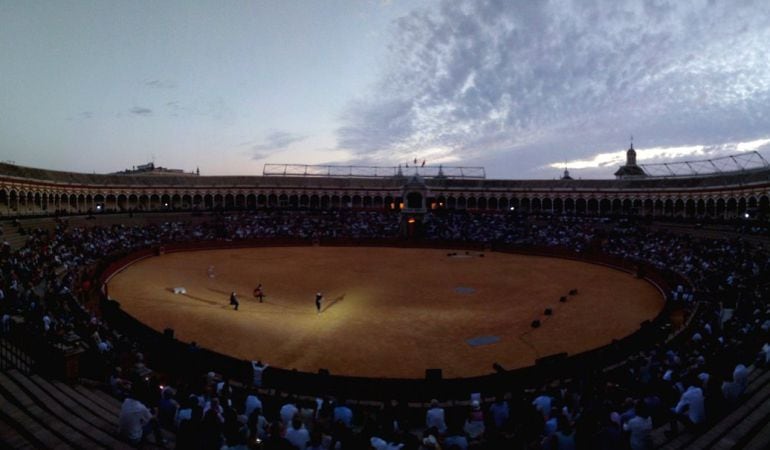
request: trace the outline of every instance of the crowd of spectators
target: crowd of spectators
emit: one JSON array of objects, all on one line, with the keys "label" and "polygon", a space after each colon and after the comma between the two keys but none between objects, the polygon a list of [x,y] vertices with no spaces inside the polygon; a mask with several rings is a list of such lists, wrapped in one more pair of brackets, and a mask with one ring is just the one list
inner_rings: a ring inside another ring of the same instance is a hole
[{"label": "crowd of spectators", "polygon": [[214,372],[169,380],[145,366],[143,351],[130,337],[102,322],[95,312],[85,307],[84,296],[92,282],[89,268],[108,255],[175,242],[275,238],[397,238],[400,218],[397,213],[364,211],[270,211],[214,215],[206,220],[169,222],[153,225],[72,227],[60,220],[53,231],[29,230],[25,247],[13,252],[6,242],[0,250],[0,314],[3,334],[21,326],[53,343],[70,342],[77,336],[88,346],[88,355],[106,369],[105,379],[113,393],[124,400],[120,424],[124,439],[135,443],[150,438],[162,444],[158,426],[175,431],[177,448],[204,448],[327,449],[338,445],[345,449],[581,448],[650,448],[652,428],[668,424],[669,433],[677,433],[681,425],[698,431],[743,399],[750,368],[770,365],[770,286],[764,277],[770,272],[770,250],[760,244],[740,239],[705,239],[649,229],[631,222],[575,217],[530,218],[509,214],[428,214],[423,231],[425,240],[470,242],[494,245],[555,246],[579,252],[596,251],[678,272],[690,282],[673,287],[668,298],[689,312],[690,326],[674,340],[654,343],[612,370],[598,366],[584,376],[542,381],[542,386],[512,386],[509,391],[483,394],[498,396],[492,403],[476,397],[463,407],[445,405],[435,399],[417,418],[404,401],[364,407],[321,395],[318,400],[260,396],[256,390],[236,389]]}]

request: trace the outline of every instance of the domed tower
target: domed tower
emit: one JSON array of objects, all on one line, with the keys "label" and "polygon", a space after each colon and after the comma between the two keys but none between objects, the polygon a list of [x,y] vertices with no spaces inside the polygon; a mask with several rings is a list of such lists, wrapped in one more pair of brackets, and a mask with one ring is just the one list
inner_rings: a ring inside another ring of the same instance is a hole
[{"label": "domed tower", "polygon": [[633,140],[632,140],[629,148],[626,153],[626,164],[620,167],[614,174],[618,179],[633,178],[643,177],[647,175],[642,168],[636,164],[636,152],[633,147]]}]

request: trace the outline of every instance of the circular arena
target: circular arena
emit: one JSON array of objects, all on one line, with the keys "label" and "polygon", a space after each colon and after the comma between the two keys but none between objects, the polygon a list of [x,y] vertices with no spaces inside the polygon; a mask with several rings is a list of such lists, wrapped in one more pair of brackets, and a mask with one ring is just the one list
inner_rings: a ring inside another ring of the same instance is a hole
[{"label": "circular arena", "polygon": [[[22,448],[123,448],[115,433],[123,399],[186,408],[193,399],[220,399],[228,428],[239,424],[238,414],[280,427],[286,408],[303,409],[324,440],[344,431],[345,447],[366,449],[377,432],[405,448],[420,448],[415,436],[431,436],[446,445],[450,435],[435,431],[426,418],[445,413],[448,433],[470,434],[467,427],[483,411],[485,431],[475,435],[474,448],[549,448],[549,428],[572,431],[580,448],[628,448],[630,440],[622,431],[622,418],[632,412],[647,422],[653,448],[765,448],[769,413],[762,406],[770,394],[769,228],[770,166],[705,174],[656,176],[635,164],[631,148],[614,180],[504,180],[454,174],[447,168],[416,168],[412,173],[316,175],[309,169],[240,177],[201,176],[158,171],[101,175],[51,171],[0,163],[0,210],[4,243],[0,250],[2,335],[0,341],[0,427]],[[168,422],[166,438],[188,443],[203,421],[186,418],[185,427]],[[330,426],[335,412],[349,410],[354,418],[345,429]],[[262,304],[250,293],[261,282],[266,296]],[[315,312],[314,295],[324,293],[323,312]],[[236,312],[228,300],[234,290],[240,302]],[[259,414],[247,407],[256,398],[263,406]],[[501,421],[489,420],[500,410],[509,411]]]},{"label": "circular arena", "polygon": [[[652,320],[663,308],[664,299],[657,287],[626,272],[605,266],[573,260],[507,253],[415,248],[341,247],[304,246],[300,247],[267,247],[179,252],[138,260],[111,278],[108,285],[111,297],[118,299],[126,312],[159,331],[174,329],[175,337],[241,359],[266,361],[269,365],[309,372],[325,369],[333,374],[362,377],[423,378],[426,369],[439,368],[448,379],[492,374],[494,362],[509,370],[534,365],[538,359],[559,353],[576,354],[609,344],[638,330],[642,322]],[[257,283],[263,284],[266,296],[262,304],[252,294]],[[313,300],[317,290],[323,293],[322,313],[318,314]],[[229,294],[235,291],[240,303],[237,312],[229,303]],[[532,320],[541,320],[541,327],[531,328]],[[547,307],[553,315],[543,315]]]}]

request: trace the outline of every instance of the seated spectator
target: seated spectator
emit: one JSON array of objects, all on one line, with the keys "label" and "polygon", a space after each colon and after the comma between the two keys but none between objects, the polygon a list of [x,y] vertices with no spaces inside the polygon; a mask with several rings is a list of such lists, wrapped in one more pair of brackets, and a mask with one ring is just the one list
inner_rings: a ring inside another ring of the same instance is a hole
[{"label": "seated spectator", "polygon": [[289,397],[284,405],[280,409],[279,413],[282,423],[285,427],[291,424],[293,418],[299,411],[297,407],[295,406],[293,397]]},{"label": "seated spectator", "polygon": [[489,411],[491,418],[491,424],[498,430],[503,430],[506,426],[510,418],[509,405],[502,396],[497,396],[495,402],[490,406]]},{"label": "seated spectator", "polygon": [[307,429],[305,428],[298,413],[292,420],[291,426],[287,430],[285,436],[286,440],[290,443],[297,449],[304,450],[310,440],[310,435]]},{"label": "seated spectator", "polygon": [[249,417],[254,410],[258,409],[262,410],[262,403],[258,396],[252,393],[247,396],[245,401],[244,410],[244,415]]},{"label": "seated spectator", "polygon": [[706,417],[705,406],[703,392],[699,385],[697,378],[690,376],[686,382],[687,388],[682,394],[678,403],[673,409],[674,415],[671,422],[671,428],[670,433],[675,435],[678,431],[678,422],[681,421],[689,427],[694,428],[703,424]]},{"label": "seated spectator", "polygon": [[271,424],[269,428],[269,435],[262,443],[264,450],[297,450],[289,441],[282,437],[283,429],[281,422],[277,421]]},{"label": "seated spectator", "polygon": [[645,405],[640,401],[636,407],[636,415],[627,421],[623,426],[624,431],[628,432],[630,445],[631,450],[650,450],[653,446],[651,432],[653,428],[652,420]]},{"label": "seated spectator", "polygon": [[435,428],[440,433],[444,433],[447,428],[445,420],[445,412],[443,408],[439,406],[439,403],[437,399],[432,399],[430,404],[430,408],[426,411],[426,428]]},{"label": "seated spectator", "polygon": [[576,450],[575,431],[571,423],[567,417],[563,415],[559,415],[557,419],[557,429],[551,438],[552,440],[552,444],[551,448],[558,450]]},{"label": "seated spectator", "polygon": [[158,416],[161,427],[162,426],[170,429],[175,427],[175,418],[180,405],[175,399],[176,391],[171,387],[168,386],[163,389],[158,407]]},{"label": "seated spectator", "polygon": [[333,421],[340,421],[348,428],[352,428],[353,424],[353,413],[349,406],[348,407],[346,403],[343,399],[334,409],[333,414]]},{"label": "seated spectator", "polygon": [[223,437],[224,421],[223,417],[219,414],[215,408],[210,408],[204,412],[203,418],[201,423],[200,442],[201,447],[205,449],[220,449],[223,443]]},{"label": "seated spectator", "polygon": [[482,439],[485,429],[484,415],[482,411],[478,400],[473,400],[471,404],[471,410],[469,413],[464,425],[464,430],[468,438],[474,442]]}]

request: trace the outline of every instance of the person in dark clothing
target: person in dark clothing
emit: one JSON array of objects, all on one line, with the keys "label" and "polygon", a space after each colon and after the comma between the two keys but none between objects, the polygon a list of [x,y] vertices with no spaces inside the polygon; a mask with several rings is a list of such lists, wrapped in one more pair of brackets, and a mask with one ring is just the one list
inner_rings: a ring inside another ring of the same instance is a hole
[{"label": "person in dark clothing", "polygon": [[289,441],[282,437],[282,426],[280,421],[271,423],[269,435],[266,440],[263,441],[263,450],[297,450]]},{"label": "person in dark clothing", "polygon": [[263,303],[264,293],[261,283],[254,289],[253,294],[253,296],[258,299],[260,303]]},{"label": "person in dark clothing", "polygon": [[234,310],[238,310],[239,304],[239,302],[237,298],[236,293],[237,292],[233,291],[230,296],[230,305],[234,306]]}]

